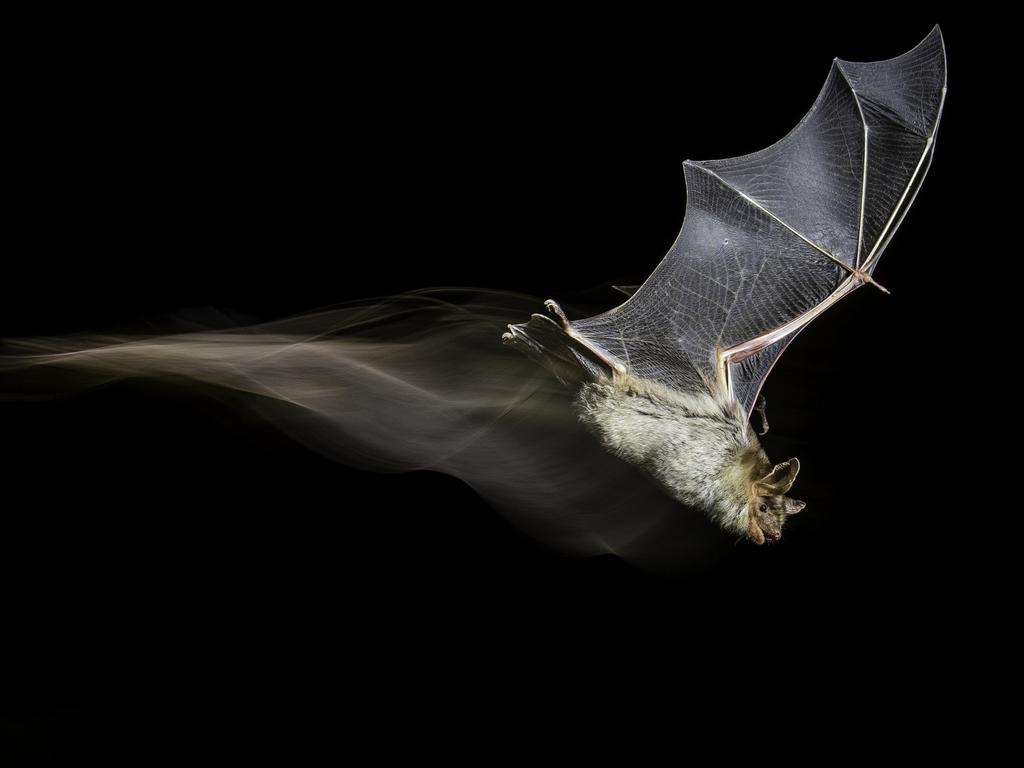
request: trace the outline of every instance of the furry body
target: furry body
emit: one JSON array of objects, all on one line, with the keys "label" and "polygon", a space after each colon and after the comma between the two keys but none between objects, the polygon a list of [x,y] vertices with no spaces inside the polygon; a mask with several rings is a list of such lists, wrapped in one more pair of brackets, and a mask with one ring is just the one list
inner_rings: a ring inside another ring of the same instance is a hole
[{"label": "furry body", "polygon": [[728,531],[747,535],[751,525],[752,479],[764,477],[773,469],[738,401],[700,393],[681,392],[651,381],[628,377],[588,382],[581,387],[574,401],[579,418],[598,435],[605,447],[617,456],[642,468],[682,503],[702,510]]}]

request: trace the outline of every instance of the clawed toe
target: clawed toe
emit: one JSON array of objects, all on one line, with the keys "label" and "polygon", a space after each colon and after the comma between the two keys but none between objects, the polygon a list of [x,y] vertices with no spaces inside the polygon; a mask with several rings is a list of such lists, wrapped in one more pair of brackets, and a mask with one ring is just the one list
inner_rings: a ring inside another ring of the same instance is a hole
[{"label": "clawed toe", "polygon": [[547,299],[544,303],[545,308],[553,315],[557,318],[563,330],[569,330],[569,322],[567,316],[557,302],[551,299]]}]

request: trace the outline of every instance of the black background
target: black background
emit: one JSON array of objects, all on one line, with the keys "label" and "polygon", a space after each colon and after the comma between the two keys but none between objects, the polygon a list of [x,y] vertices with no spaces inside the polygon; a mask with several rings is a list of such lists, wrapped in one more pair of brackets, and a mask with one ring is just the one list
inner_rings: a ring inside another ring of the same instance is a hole
[{"label": "black background", "polygon": [[469,704],[526,690],[534,702],[636,677],[661,679],[668,671],[777,680],[805,667],[834,687],[869,685],[921,694],[948,683],[923,656],[978,608],[968,594],[975,563],[969,518],[955,488],[964,464],[955,413],[956,372],[921,377],[922,361],[942,357],[948,340],[939,332],[960,252],[961,184],[973,156],[967,133],[982,105],[977,26],[930,16],[886,23],[724,16],[714,19],[602,16],[419,14],[395,11],[393,18],[60,19],[33,28],[31,50],[14,76],[17,178],[2,283],[0,338],[140,327],[186,307],[214,306],[244,317],[271,319],[350,299],[434,285],[469,285],[612,302],[602,285],[640,283],[675,238],[686,206],[680,162],[752,152],[786,134],[811,104],[834,56],[869,61],[902,53],[941,21],[948,49],[950,90],[931,174],[875,275],[894,295],[862,289],[809,328],[788,351],[767,384],[771,456],[799,455],[803,468],[795,493],[811,502],[776,547],[741,544],[711,572],[675,578],[641,572],[612,557],[567,560],[519,534],[458,480],[434,473],[376,476],[334,464],[211,399],[137,382],[46,403],[7,402],[2,407],[4,508],[1,539],[8,639],[11,705],[0,738],[63,760],[118,754],[317,752],[381,723],[427,723],[450,694]]}]

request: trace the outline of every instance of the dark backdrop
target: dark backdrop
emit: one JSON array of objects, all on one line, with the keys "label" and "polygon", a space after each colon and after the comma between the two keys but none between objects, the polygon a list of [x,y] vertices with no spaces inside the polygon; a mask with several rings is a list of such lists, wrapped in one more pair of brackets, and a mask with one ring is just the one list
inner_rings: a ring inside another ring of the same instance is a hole
[{"label": "dark backdrop", "polygon": [[819,320],[790,348],[767,383],[770,455],[798,454],[810,505],[775,547],[740,544],[711,572],[674,578],[643,573],[612,557],[570,560],[549,552],[508,525],[459,480],[429,472],[381,477],[334,464],[215,401],[165,386],[119,385],[50,403],[3,405],[3,565],[12,669],[26,677],[0,735],[61,755],[211,747],[221,754],[333,744],[341,727],[434,710],[439,690],[474,699],[519,689],[519,672],[545,661],[546,677],[529,691],[535,699],[638,674],[641,660],[668,659],[661,668],[772,678],[808,664],[822,680],[853,686],[861,673],[921,692],[938,683],[921,656],[967,606],[968,531],[953,495],[966,460],[954,430],[956,373],[921,377],[922,361],[944,354],[949,339],[937,330],[960,259],[957,189],[971,159],[966,133],[980,106],[977,30],[954,19],[847,23],[757,19],[471,17],[396,13],[396,18],[163,20],[73,19],[38,27],[17,80],[18,173],[2,285],[0,337],[139,327],[183,308],[208,306],[267,320],[340,301],[427,286],[470,285],[611,303],[606,284],[640,282],[672,243],[684,215],[683,159],[739,155],[776,141],[805,114],[834,56],[869,61],[902,53],[942,21],[949,53],[949,95],[931,175],[875,275],[894,295],[863,289]]}]

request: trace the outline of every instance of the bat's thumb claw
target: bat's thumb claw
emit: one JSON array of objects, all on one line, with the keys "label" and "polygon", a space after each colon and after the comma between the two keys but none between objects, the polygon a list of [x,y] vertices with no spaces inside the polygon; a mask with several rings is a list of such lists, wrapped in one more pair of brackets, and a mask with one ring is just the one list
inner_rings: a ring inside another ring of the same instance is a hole
[{"label": "bat's thumb claw", "polygon": [[858,268],[852,273],[856,280],[863,284],[871,284],[879,290],[888,295],[892,295],[890,291],[872,278],[868,273],[863,270]]}]

